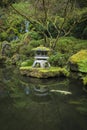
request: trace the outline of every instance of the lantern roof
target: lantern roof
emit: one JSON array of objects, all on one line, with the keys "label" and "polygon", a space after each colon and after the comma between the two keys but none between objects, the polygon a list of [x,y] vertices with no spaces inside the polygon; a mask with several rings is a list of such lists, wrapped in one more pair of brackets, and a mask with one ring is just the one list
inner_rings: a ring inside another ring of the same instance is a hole
[{"label": "lantern roof", "polygon": [[31,49],[34,51],[50,51],[50,49],[41,45],[41,46]]}]

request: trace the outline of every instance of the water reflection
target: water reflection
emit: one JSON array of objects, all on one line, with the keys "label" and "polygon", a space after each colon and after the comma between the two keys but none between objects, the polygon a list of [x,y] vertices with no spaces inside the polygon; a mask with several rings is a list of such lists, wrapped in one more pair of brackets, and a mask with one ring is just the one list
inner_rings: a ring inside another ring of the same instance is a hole
[{"label": "water reflection", "polygon": [[24,92],[25,90],[26,95],[29,95],[30,91],[29,87],[27,87],[29,86],[25,87]]},{"label": "water reflection", "polygon": [[[5,97],[0,96],[0,130],[51,130],[86,130],[87,128],[87,113],[87,98],[86,94],[82,91],[82,85],[76,80],[72,80],[60,78],[50,79],[40,79],[25,77],[21,76],[18,70],[14,67],[10,68],[10,66],[8,69],[2,68],[0,70],[0,75],[1,79],[0,86],[0,91],[3,92],[9,92],[7,96]],[[59,91],[67,91],[72,93],[73,94],[68,94],[66,95],[59,92],[51,92],[52,90]],[[5,95],[5,93],[2,94]]]},{"label": "water reflection", "polygon": [[40,86],[34,86],[34,94],[37,96],[42,96],[40,97],[44,96],[47,96],[49,93],[49,88],[47,86],[43,86],[39,85]]}]

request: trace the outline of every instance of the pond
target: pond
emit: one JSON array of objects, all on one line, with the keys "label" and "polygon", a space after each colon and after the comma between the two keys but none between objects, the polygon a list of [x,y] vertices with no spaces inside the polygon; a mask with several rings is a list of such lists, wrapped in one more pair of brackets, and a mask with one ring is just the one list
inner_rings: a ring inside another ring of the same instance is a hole
[{"label": "pond", "polygon": [[83,87],[81,83],[78,80],[74,79],[57,78],[45,79],[39,79],[21,76],[20,73],[16,67],[11,67],[9,66],[8,68],[2,67],[4,68],[0,68],[0,130],[74,130],[87,130],[87,93],[83,91]]}]

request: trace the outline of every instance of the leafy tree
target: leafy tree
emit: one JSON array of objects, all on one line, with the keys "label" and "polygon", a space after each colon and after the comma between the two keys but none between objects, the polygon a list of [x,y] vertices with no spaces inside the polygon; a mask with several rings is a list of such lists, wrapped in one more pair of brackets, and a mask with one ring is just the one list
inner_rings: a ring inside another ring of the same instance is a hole
[{"label": "leafy tree", "polygon": [[[46,45],[46,46],[50,46],[51,48],[55,48],[58,41],[61,36],[67,36],[74,32],[76,31],[71,32],[73,31],[72,30],[79,26],[82,22],[83,24],[86,20],[87,18],[86,16],[87,12],[86,8],[84,12],[83,8],[80,12],[77,8],[77,2],[79,5],[79,1],[77,0],[42,0],[19,0],[13,4],[12,5],[13,0],[12,1],[8,0],[4,0],[4,4],[9,5],[11,12],[14,13],[14,11],[25,19],[27,19],[30,23],[30,29],[37,32],[44,38]],[[83,36],[86,31],[86,29],[84,26],[82,33]],[[3,0],[0,2],[3,3]],[[83,1],[86,2],[86,0]],[[18,3],[20,1],[22,2]],[[18,27],[18,24],[17,25]],[[53,39],[55,40],[52,40]]]},{"label": "leafy tree", "polygon": [[[56,38],[56,39],[52,45],[51,40],[49,41],[49,45],[53,48],[56,47],[56,44],[60,36],[68,35],[70,32],[72,27],[71,25],[69,30],[67,30],[65,31],[65,22],[66,24],[68,17],[69,19],[69,11],[70,13],[74,6],[70,0],[63,0],[61,3],[61,0],[46,0],[48,1],[42,0],[33,0],[29,2],[31,3],[29,5],[27,2],[26,6],[25,4],[26,8],[27,9],[25,10],[23,9],[24,5],[21,9],[21,5],[19,8],[18,4],[11,5],[12,9],[13,9],[19,14],[25,18],[30,21],[31,25],[32,24],[36,31],[40,31],[38,32],[43,35],[44,38],[46,43],[48,42],[48,37],[49,39],[55,38]],[[30,13],[27,14],[27,13],[28,12]],[[26,10],[27,10],[27,11],[26,13]],[[56,31],[53,31],[54,30]],[[67,31],[67,34],[66,32]]]}]

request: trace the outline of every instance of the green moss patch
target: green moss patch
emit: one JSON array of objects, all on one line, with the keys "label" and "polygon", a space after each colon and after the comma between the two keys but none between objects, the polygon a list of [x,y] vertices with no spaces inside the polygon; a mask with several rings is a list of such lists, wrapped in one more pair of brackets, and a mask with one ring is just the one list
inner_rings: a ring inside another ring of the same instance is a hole
[{"label": "green moss patch", "polygon": [[82,50],[80,51],[74,55],[70,57],[69,62],[70,62],[70,66],[71,70],[75,70],[81,72],[87,73],[87,50]]},{"label": "green moss patch", "polygon": [[46,69],[40,68],[34,68],[27,66],[29,67],[21,67],[20,70],[21,74],[24,75],[33,77],[42,78],[56,77],[59,76],[69,76],[69,72],[64,68],[56,67],[51,67]]},{"label": "green moss patch", "polygon": [[38,50],[43,51],[50,51],[50,49],[41,45],[41,46],[31,49],[34,51],[40,51]]}]

